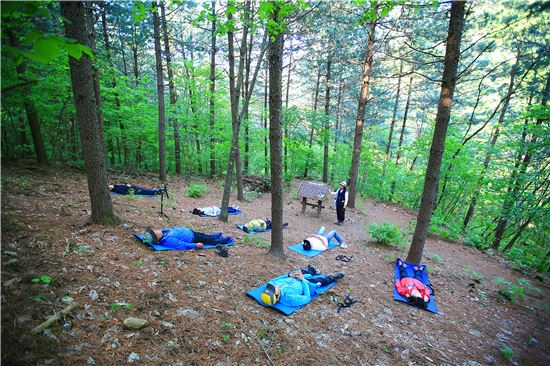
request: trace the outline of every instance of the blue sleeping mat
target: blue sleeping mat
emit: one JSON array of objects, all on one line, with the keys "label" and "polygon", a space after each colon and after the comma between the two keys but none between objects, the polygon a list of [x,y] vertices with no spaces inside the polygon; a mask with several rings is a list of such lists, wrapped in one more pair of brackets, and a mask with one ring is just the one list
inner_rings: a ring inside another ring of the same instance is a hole
[{"label": "blue sleeping mat", "polygon": [[[144,243],[150,246],[155,250],[159,251],[166,250],[175,250],[172,248],[163,246],[158,244],[154,244],[146,242],[144,242],[143,238],[144,237],[136,234],[133,234],[134,237]],[[204,249],[209,249],[216,248],[216,245],[204,245]],[[225,244],[222,245],[224,246],[230,246],[236,243],[233,239],[233,241]]]},{"label": "blue sleeping mat", "polygon": [[[422,281],[430,290],[430,300],[426,308],[418,307],[436,314],[438,313],[437,307],[435,303],[435,299],[432,287],[429,281],[428,276],[425,268],[422,272]],[[414,305],[407,301],[407,299],[399,294],[395,285],[395,281],[401,279],[401,277],[398,263],[396,260],[395,265],[394,286],[394,300],[403,302],[408,304],[414,306]],[[416,265],[403,261],[407,266],[406,270],[408,275],[414,278],[414,274],[413,267]]]},{"label": "blue sleeping mat", "polygon": [[[272,307],[286,315],[289,315],[298,310],[306,306],[307,304],[300,306],[294,307],[288,306],[278,303],[273,306],[264,304],[261,300],[261,295],[265,288],[266,284],[261,285],[261,286],[247,292],[245,293],[249,296],[253,298],[261,305],[267,307]],[[326,286],[321,287],[317,290],[315,294],[313,294],[311,298],[312,300],[318,297],[318,296],[337,284],[337,281],[335,281]],[[287,275],[283,275],[285,276],[280,277],[287,277]]]},{"label": "blue sleeping mat", "polygon": [[[250,231],[250,230],[247,232],[243,230],[244,225],[241,225],[235,224],[235,226],[244,232],[245,232],[252,235],[260,233],[268,232],[271,231],[271,228],[263,231]],[[283,229],[288,228],[288,226],[283,226]]]},{"label": "blue sleeping mat", "polygon": [[302,243],[301,243],[287,247],[287,248],[296,252],[304,255],[308,257],[314,257],[335,247],[337,247],[340,245],[335,240],[331,240],[329,243],[328,248],[326,251],[310,250],[304,250],[303,247]]}]

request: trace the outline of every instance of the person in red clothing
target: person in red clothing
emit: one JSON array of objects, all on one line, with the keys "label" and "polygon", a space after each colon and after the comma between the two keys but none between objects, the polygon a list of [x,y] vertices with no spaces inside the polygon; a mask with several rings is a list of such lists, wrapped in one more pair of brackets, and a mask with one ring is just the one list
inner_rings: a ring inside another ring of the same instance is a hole
[{"label": "person in red clothing", "polygon": [[400,295],[405,297],[411,304],[422,307],[426,307],[430,300],[430,290],[422,281],[422,272],[426,267],[423,265],[413,267],[414,277],[410,277],[406,269],[408,265],[398,258],[398,263],[401,279],[396,280],[395,285],[397,290]]}]

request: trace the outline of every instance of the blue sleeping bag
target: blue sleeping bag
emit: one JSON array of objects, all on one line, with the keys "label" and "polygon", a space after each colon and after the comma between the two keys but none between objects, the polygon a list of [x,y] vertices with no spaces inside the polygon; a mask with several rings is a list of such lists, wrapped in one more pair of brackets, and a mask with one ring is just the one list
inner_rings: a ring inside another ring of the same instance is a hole
[{"label": "blue sleeping bag", "polygon": [[[422,283],[427,286],[430,290],[430,300],[426,308],[418,306],[416,306],[420,308],[431,312],[437,314],[438,312],[432,287],[428,278],[425,267],[421,273]],[[405,297],[399,294],[395,285],[395,281],[402,279],[397,259],[395,265],[395,271],[393,287],[394,287],[394,300],[404,302],[410,305],[415,306],[408,301]],[[406,270],[408,277],[414,278],[414,272],[413,267],[417,265],[403,261],[407,266]]]},{"label": "blue sleeping bag", "polygon": [[[133,234],[134,237],[144,243],[150,246],[155,250],[157,251],[168,250],[175,250],[174,248],[168,247],[158,244],[154,244],[144,241],[144,240],[143,236],[137,234]],[[216,245],[204,245],[204,249],[209,249],[216,248]],[[233,239],[233,241],[225,244],[222,245],[224,246],[230,246],[236,243]]]},{"label": "blue sleeping bag", "polygon": [[[261,285],[261,286],[247,292],[245,293],[249,296],[253,298],[261,305],[267,307],[271,307],[277,310],[286,315],[289,315],[298,310],[308,305],[306,304],[299,306],[290,306],[284,305],[278,302],[274,306],[264,304],[261,300],[261,295],[265,288],[266,284]],[[316,298],[325,292],[329,289],[337,284],[337,280],[325,286],[318,288],[315,293],[311,293],[311,300]],[[288,277],[288,275],[284,275],[276,278],[284,278]]]}]

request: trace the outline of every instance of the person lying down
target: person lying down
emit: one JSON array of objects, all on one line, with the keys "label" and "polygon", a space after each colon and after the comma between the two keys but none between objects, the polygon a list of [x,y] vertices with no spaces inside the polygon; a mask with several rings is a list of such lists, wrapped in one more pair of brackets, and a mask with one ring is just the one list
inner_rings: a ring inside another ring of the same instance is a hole
[{"label": "person lying down", "polygon": [[328,248],[329,244],[332,239],[336,240],[339,244],[341,248],[347,248],[348,246],[343,240],[338,233],[334,230],[325,235],[321,235],[324,231],[324,226],[318,233],[310,236],[303,240],[302,246],[304,250],[309,251],[309,250],[326,251]]},{"label": "person lying down", "polygon": [[148,228],[143,237],[143,241],[153,244],[158,244],[174,250],[179,250],[202,249],[206,245],[211,245],[226,244],[232,242],[233,238],[230,236],[222,236],[222,232],[210,235],[195,231],[185,227],[174,227],[176,228],[160,229],[156,229]]},{"label": "person lying down", "polygon": [[[255,219],[250,221],[242,227],[242,230],[248,233],[251,232],[263,232],[268,231],[272,229],[272,224],[271,220],[268,219],[264,220],[259,219]],[[288,226],[288,223],[285,223],[281,226],[284,228]]]},{"label": "person lying down", "polygon": [[152,189],[148,189],[134,185],[128,184],[112,184],[108,186],[109,190],[114,193],[117,193],[123,195],[159,195],[167,192],[165,188]]},{"label": "person lying down", "polygon": [[[221,214],[221,208],[217,206],[207,206],[209,207],[194,208],[192,212],[192,213],[196,215],[217,216]],[[230,214],[235,213],[239,211],[239,207],[237,206],[229,206],[228,209],[228,213]]]}]

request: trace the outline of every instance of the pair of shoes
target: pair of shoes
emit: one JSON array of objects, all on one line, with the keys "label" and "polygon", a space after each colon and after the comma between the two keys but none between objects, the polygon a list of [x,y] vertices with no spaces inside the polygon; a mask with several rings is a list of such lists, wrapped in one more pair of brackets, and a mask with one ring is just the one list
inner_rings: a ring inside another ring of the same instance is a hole
[{"label": "pair of shoes", "polygon": [[328,276],[334,280],[338,280],[343,278],[345,274],[342,272],[339,272],[335,273],[331,275]]},{"label": "pair of shoes", "polygon": [[397,258],[397,263],[399,267],[407,268],[407,266],[403,261],[401,258]]},{"label": "pair of shoes", "polygon": [[216,247],[216,254],[220,255],[222,257],[228,257],[228,249],[223,246],[222,244],[218,244]]},{"label": "pair of shoes", "polygon": [[227,244],[233,241],[233,238],[230,236],[225,236],[227,237],[222,237],[220,238],[221,242],[221,244]]},{"label": "pair of shoes", "polygon": [[308,264],[307,269],[308,271],[314,273],[312,274],[318,275],[320,274],[320,270],[316,269],[312,264]]},{"label": "pair of shoes", "polygon": [[340,246],[341,248],[346,249],[349,247],[347,243],[343,242],[340,244]]},{"label": "pair of shoes", "polygon": [[333,224],[341,226],[341,223],[340,222],[336,222]]},{"label": "pair of shoes", "polygon": [[423,271],[427,268],[426,267],[425,265],[421,265],[419,266],[415,266],[413,267],[413,271]]}]

